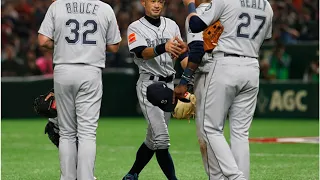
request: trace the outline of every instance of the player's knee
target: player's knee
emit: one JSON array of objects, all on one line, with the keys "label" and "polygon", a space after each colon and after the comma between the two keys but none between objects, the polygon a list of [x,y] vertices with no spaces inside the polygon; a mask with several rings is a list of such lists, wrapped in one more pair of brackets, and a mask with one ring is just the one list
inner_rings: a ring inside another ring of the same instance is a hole
[{"label": "player's knee", "polygon": [[154,145],[156,149],[168,149],[170,146],[170,140],[169,135],[161,135],[163,136],[159,136],[159,138],[156,138],[154,142],[156,143]]},{"label": "player's knee", "polygon": [[68,131],[60,129],[59,133],[60,137],[67,139],[72,139],[77,137],[77,132],[75,130],[69,131],[71,130]]},{"label": "player's knee", "polygon": [[154,150],[155,150],[154,145],[155,144],[151,141],[147,139],[147,140],[144,141],[145,144],[149,149]]},{"label": "player's knee", "polygon": [[146,139],[145,142],[146,146],[150,149],[152,150],[163,149],[168,149],[170,146],[170,140],[169,135],[162,135],[164,136],[159,136],[159,137],[152,140],[150,139]]},{"label": "player's knee", "polygon": [[223,130],[221,128],[217,127],[213,127],[205,125],[204,125],[203,129],[205,134],[221,135],[223,135]]},{"label": "player's knee", "polygon": [[94,131],[84,130],[78,129],[78,138],[81,139],[86,139],[95,140],[96,138],[96,131]]},{"label": "player's knee", "polygon": [[146,139],[145,143],[148,148],[152,150],[164,149],[168,149],[170,147],[170,143],[167,141],[168,142],[164,141],[157,141],[159,142],[153,141],[152,142],[147,140]]},{"label": "player's knee", "polygon": [[79,139],[90,140],[95,140],[96,138],[96,134],[94,133],[87,133],[81,132],[79,133],[78,134],[78,139],[81,140]]}]

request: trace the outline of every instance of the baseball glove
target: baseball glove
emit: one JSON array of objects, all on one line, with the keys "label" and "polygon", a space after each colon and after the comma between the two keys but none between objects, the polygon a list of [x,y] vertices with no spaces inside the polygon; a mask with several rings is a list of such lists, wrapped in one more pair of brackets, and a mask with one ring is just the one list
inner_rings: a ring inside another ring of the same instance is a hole
[{"label": "baseball glove", "polygon": [[188,119],[188,120],[195,115],[195,110],[196,98],[194,94],[187,93],[186,98],[187,99],[183,99],[179,100],[178,101],[173,113],[173,117],[177,118],[178,119]]},{"label": "baseball glove", "polygon": [[219,38],[223,32],[224,28],[221,23],[222,22],[218,21],[213,24],[207,27],[203,32],[204,48],[205,52],[211,52],[217,45]]},{"label": "baseball glove", "polygon": [[45,134],[48,134],[48,137],[51,141],[56,147],[59,147],[59,140],[60,136],[59,134],[59,130],[58,126],[57,126],[52,122],[49,121],[46,126],[45,129]]},{"label": "baseball glove", "polygon": [[53,118],[57,117],[56,103],[55,102],[53,90],[51,90],[51,91],[44,95],[41,95],[34,100],[34,105],[33,103],[34,111],[41,116],[48,118]]}]

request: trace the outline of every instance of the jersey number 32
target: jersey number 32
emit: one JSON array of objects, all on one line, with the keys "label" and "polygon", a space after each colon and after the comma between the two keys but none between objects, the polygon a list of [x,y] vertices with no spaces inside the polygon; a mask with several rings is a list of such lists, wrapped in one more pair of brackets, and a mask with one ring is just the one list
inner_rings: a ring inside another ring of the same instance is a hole
[{"label": "jersey number 32", "polygon": [[[70,44],[75,44],[79,41],[80,35],[80,31],[79,33],[80,27],[80,22],[75,19],[70,19],[66,22],[66,26],[71,27],[71,34],[73,34],[73,35],[72,39],[70,36],[64,38]],[[88,29],[86,30],[81,34],[82,38],[82,44],[93,45],[97,44],[96,43],[96,41],[92,40],[88,40],[87,34],[88,35],[93,34],[97,31],[97,23],[93,20],[88,20],[84,22],[82,27],[91,27],[91,29]]]},{"label": "jersey number 32", "polygon": [[[238,25],[237,30],[237,37],[248,38],[250,38],[250,34],[241,33],[241,28],[250,26],[251,22],[251,16],[247,13],[242,13],[241,15],[240,13],[239,19],[246,19],[246,22],[244,22]],[[254,17],[255,21],[260,21],[260,25],[259,25],[258,29],[256,29],[254,33],[251,38],[251,39],[255,39],[257,35],[258,35],[265,24],[266,20],[266,17],[264,16],[255,15]]]}]

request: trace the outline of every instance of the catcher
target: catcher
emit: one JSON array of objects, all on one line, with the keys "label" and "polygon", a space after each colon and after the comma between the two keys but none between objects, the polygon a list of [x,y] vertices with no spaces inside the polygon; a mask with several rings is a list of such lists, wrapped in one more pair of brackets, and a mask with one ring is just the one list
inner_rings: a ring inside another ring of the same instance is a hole
[{"label": "catcher", "polygon": [[[53,144],[58,148],[59,148],[59,137],[60,139],[59,131],[59,127],[58,123],[56,105],[54,95],[54,89],[51,89],[49,92],[44,95],[41,95],[34,100],[34,111],[40,116],[48,118],[48,122],[45,127],[45,134],[48,134],[48,137]],[[97,179],[96,177],[93,178]]]},{"label": "catcher", "polygon": [[[187,37],[187,41],[189,48],[188,65],[183,74],[180,82],[175,91],[180,88],[182,88],[183,92],[190,91],[188,85],[192,85],[194,80],[194,95],[198,98],[195,105],[196,109],[195,117],[197,130],[197,135],[203,162],[206,173],[209,175],[208,163],[212,165],[211,174],[215,174],[213,179],[223,179],[223,175],[220,169],[216,159],[208,159],[207,154],[207,146],[206,142],[203,137],[204,135],[202,119],[204,109],[201,103],[203,102],[204,98],[202,96],[204,88],[206,85],[206,79],[211,68],[213,63],[213,57],[211,53],[213,49],[217,46],[218,40],[224,29],[219,20],[210,26],[202,32],[198,33],[192,33],[189,27],[189,21],[186,19],[185,26]],[[197,8],[196,10],[197,14],[201,14],[210,9],[212,5],[210,0],[197,0],[196,3]]]}]

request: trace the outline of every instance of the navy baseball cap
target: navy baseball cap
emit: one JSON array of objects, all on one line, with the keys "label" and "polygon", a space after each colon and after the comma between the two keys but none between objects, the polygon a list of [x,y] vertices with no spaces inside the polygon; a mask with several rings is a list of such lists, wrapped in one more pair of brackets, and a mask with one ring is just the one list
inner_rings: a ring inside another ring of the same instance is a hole
[{"label": "navy baseball cap", "polygon": [[172,112],[174,109],[176,105],[176,103],[174,104],[172,104],[173,94],[173,90],[167,87],[166,83],[160,82],[155,82],[147,87],[147,100],[152,104],[155,106],[157,106],[162,110],[166,112]]}]

